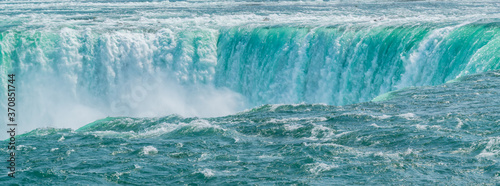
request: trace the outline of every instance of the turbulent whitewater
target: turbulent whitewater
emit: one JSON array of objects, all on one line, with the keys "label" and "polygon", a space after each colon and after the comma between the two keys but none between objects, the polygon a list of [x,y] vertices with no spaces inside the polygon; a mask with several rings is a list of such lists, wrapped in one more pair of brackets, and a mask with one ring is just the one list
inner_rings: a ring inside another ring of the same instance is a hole
[{"label": "turbulent whitewater", "polygon": [[[118,184],[371,184],[494,184],[500,181],[500,117],[496,111],[499,107],[500,31],[500,3],[493,1],[328,1],[214,1],[91,1],[78,2],[68,1],[0,1],[0,91],[6,92],[8,73],[15,73],[17,77],[17,106],[20,132],[25,133],[19,139],[19,178],[0,177],[0,182],[30,184],[41,183]],[[7,97],[3,92],[0,96],[0,113],[6,113]],[[2,114],[0,120],[7,121],[6,115]],[[0,129],[7,130],[6,125],[1,123]]]}]

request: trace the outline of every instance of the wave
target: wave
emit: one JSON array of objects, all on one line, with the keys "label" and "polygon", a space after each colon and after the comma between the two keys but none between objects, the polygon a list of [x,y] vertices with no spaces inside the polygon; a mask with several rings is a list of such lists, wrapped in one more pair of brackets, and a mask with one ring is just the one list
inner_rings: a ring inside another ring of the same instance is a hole
[{"label": "wave", "polygon": [[[324,138],[338,137],[349,134],[336,129],[336,123],[343,127],[354,126],[383,128],[387,129],[408,124],[414,124],[417,129],[438,128],[442,130],[457,130],[466,129],[470,132],[478,132],[488,136],[497,133],[495,118],[497,114],[491,108],[498,106],[499,102],[494,100],[500,93],[500,71],[493,71],[474,75],[470,75],[459,78],[453,82],[442,85],[407,88],[391,92],[382,100],[342,106],[337,106],[322,104],[292,104],[264,105],[238,113],[222,117],[207,118],[189,117],[183,117],[179,115],[171,115],[163,117],[144,117],[140,118],[124,117],[109,117],[95,121],[77,129],[39,128],[21,136],[26,137],[54,136],[59,139],[61,135],[91,135],[110,138],[169,138],[173,136],[229,136],[233,138],[240,138],[264,136],[273,137],[283,137],[287,136],[318,140],[318,135]],[[474,123],[470,120],[469,116],[474,118]],[[436,125],[426,125],[432,122]],[[324,128],[329,125],[334,128]],[[461,108],[459,111],[453,108]]]},{"label": "wave", "polygon": [[[453,183],[498,183],[497,161],[500,154],[500,142],[499,113],[494,109],[500,106],[500,70],[472,75],[468,75],[442,85],[407,88],[391,92],[390,99],[378,102],[367,102],[342,106],[335,106],[323,104],[293,104],[265,105],[229,116],[210,118],[183,117],[178,115],[148,118],[112,117],[96,121],[77,130],[48,128],[36,129],[18,138],[19,142],[18,150],[25,158],[19,160],[23,166],[17,174],[29,176],[21,181],[28,183],[39,183],[51,178],[48,182],[81,182],[83,176],[87,183],[133,183],[140,179],[143,183],[160,184],[166,181],[179,183],[189,179],[200,184],[210,182],[225,184],[236,178],[246,179],[250,176],[265,173],[290,176],[285,179],[290,183],[304,175],[318,178],[303,183],[319,184],[330,183],[332,176],[344,183],[386,183],[389,177],[398,177],[398,182],[422,183],[438,177],[460,175]],[[360,172],[344,173],[353,170],[368,170],[352,182],[352,176]],[[268,179],[265,183],[283,183],[281,179]],[[161,179],[157,177],[173,172],[180,175],[174,177],[166,176]],[[55,163],[65,166],[63,171],[54,167]],[[262,180],[252,177],[248,182],[262,182]],[[372,176],[383,177],[379,180],[372,180]],[[408,177],[407,172],[418,173]],[[5,176],[4,182],[13,181]],[[461,174],[463,170],[469,171],[466,175]],[[378,171],[384,168],[391,171]]]}]

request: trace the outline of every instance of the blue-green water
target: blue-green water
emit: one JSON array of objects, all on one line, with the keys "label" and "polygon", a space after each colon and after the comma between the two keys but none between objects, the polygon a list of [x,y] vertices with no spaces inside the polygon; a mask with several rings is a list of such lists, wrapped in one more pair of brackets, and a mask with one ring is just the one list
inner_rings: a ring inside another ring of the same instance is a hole
[{"label": "blue-green water", "polygon": [[233,115],[214,118],[187,118],[176,115],[154,118],[108,118],[96,121],[77,130],[49,128],[37,129],[26,134],[17,140],[22,146],[18,151],[20,169],[16,179],[3,177],[1,182],[31,184],[77,183],[82,184],[230,184],[374,184],[449,184],[453,185],[480,184],[496,185],[500,180],[499,154],[500,150],[500,115],[497,109],[500,105],[500,72],[495,71],[477,75],[464,77],[455,82],[431,87],[410,88],[389,93],[382,102],[369,102],[339,107],[318,104],[266,105]]},{"label": "blue-green water", "polygon": [[[17,124],[16,178],[8,177],[6,167],[0,177],[0,183],[28,185],[64,185],[68,184],[99,185],[132,184],[136,185],[235,184],[269,185],[278,184],[314,185],[393,184],[438,185],[497,185],[500,180],[500,70],[500,3],[493,1],[382,1],[334,1],[328,2],[262,1],[178,1],[174,2],[112,1],[55,2],[51,1],[18,2],[0,1],[0,52],[1,92],[7,92],[7,74],[16,73],[16,114]],[[0,130],[7,131],[7,96],[0,94]],[[7,141],[0,151],[8,159]]]}]

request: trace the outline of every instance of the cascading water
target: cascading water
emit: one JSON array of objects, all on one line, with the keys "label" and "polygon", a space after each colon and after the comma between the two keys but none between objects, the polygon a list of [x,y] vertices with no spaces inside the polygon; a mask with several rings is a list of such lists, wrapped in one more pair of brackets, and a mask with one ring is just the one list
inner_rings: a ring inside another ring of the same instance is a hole
[{"label": "cascading water", "polygon": [[[500,182],[499,161],[500,153],[498,99],[500,92],[500,3],[496,1],[425,1],[373,0],[291,1],[184,1],[106,0],[70,1],[36,0],[32,1],[0,1],[0,93],[0,131],[9,130],[6,124],[8,74],[15,74],[16,98],[16,179],[0,175],[0,184],[78,184],[99,185],[122,184],[179,185],[195,184],[206,185],[309,185],[409,184],[422,185],[446,183],[460,185],[493,184]],[[1,132],[0,137],[7,140],[9,133]],[[0,150],[4,154],[11,152],[3,146]]]},{"label": "cascading water", "polygon": [[343,105],[368,101],[380,94],[405,87],[440,84],[463,75],[491,70],[500,68],[498,51],[500,38],[500,29],[496,23],[488,24],[470,24],[442,27],[419,26],[363,27],[347,27],[291,28],[287,27],[267,28],[233,28],[221,31],[218,47],[218,64],[216,72],[216,85],[223,87],[228,87],[246,96],[256,105],[270,103],[324,103],[336,105]]},{"label": "cascading water", "polygon": [[[153,32],[80,30],[68,28],[54,30],[8,31],[1,34],[1,53],[5,71],[15,71],[20,78],[20,93],[24,99],[20,100],[20,109],[25,116],[26,131],[41,126],[68,127],[67,122],[79,126],[106,116],[161,116],[175,113],[187,116],[221,116],[264,104],[322,103],[340,105],[364,102],[384,93],[410,86],[437,85],[464,75],[499,69],[500,27],[495,23],[471,23],[459,25],[443,26],[382,26],[276,27],[233,27],[217,30],[209,29],[187,30],[176,32],[164,28]],[[2,77],[5,86],[7,77]]]}]

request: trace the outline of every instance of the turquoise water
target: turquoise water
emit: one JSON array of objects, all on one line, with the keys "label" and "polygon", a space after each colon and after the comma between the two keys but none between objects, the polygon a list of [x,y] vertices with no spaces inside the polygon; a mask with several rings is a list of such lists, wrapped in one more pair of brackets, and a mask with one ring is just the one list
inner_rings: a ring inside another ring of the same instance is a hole
[{"label": "turquoise water", "polygon": [[[16,179],[0,174],[0,183],[28,185],[53,184],[114,185],[118,184],[151,185],[218,184],[295,185],[412,184],[423,185],[448,184],[457,185],[474,184],[496,185],[500,180],[500,117],[498,113],[500,86],[500,3],[493,1],[409,1],[349,1],[312,2],[278,1],[267,2],[253,1],[159,1],[104,1],[64,2],[46,1],[20,2],[0,1],[0,51],[1,91],[6,92],[7,74],[16,73],[16,113],[18,122]],[[7,113],[7,96],[0,94],[0,112]],[[8,159],[8,149],[2,146],[1,150]],[[7,122],[7,117],[1,113],[0,120]],[[0,130],[7,130],[6,124],[0,124]]]},{"label": "turquoise water", "polygon": [[22,168],[15,179],[2,176],[1,181],[6,183],[39,184],[69,183],[86,184],[176,184],[311,184],[315,185],[332,184],[450,184],[454,185],[479,184],[496,185],[500,180],[499,162],[500,142],[500,115],[496,110],[500,105],[498,97],[500,93],[500,71],[494,71],[472,76],[466,76],[452,83],[437,86],[413,88],[392,92],[383,101],[363,103],[339,107],[320,104],[266,105],[232,115],[213,118],[192,118],[175,115],[152,118],[139,118],[119,117],[102,119],[78,129],[47,128],[37,129],[25,134],[17,140],[20,145],[18,162]]}]

